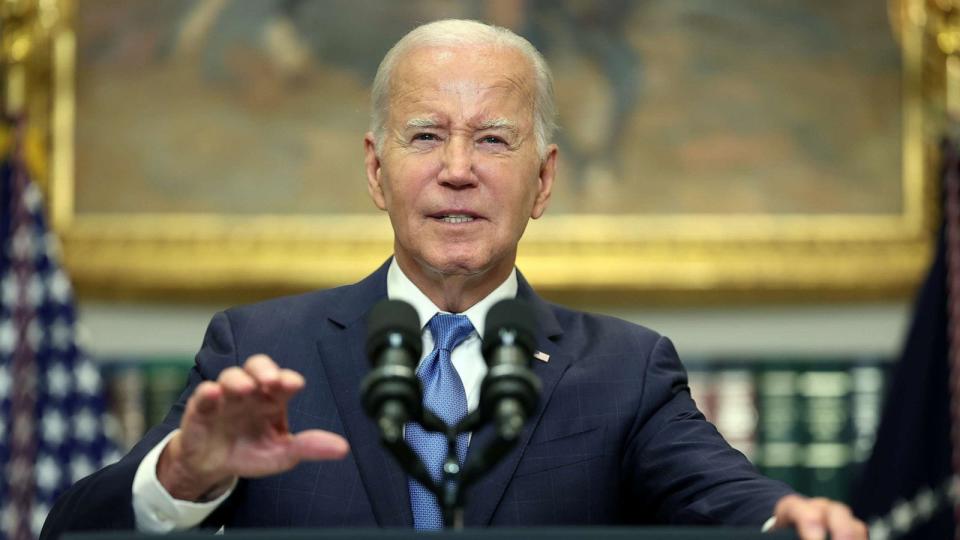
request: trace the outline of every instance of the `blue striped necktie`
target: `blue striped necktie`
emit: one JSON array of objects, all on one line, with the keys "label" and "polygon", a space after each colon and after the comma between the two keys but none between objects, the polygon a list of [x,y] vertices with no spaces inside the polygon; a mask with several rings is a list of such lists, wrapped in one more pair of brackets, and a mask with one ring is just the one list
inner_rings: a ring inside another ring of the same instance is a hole
[{"label": "blue striped necktie", "polygon": [[[467,316],[437,313],[428,323],[434,342],[434,349],[420,364],[417,373],[424,386],[423,404],[451,426],[460,421],[467,413],[467,404],[465,392],[462,382],[451,362],[451,351],[468,337],[474,329]],[[424,431],[418,423],[407,423],[405,433],[407,442],[420,457],[435,481],[439,482],[442,476],[442,466],[447,454],[447,444],[445,434]],[[411,478],[408,482],[415,529],[440,529],[442,525],[442,512],[433,493]],[[465,460],[469,436],[464,432],[457,437],[457,455],[461,465]]]}]

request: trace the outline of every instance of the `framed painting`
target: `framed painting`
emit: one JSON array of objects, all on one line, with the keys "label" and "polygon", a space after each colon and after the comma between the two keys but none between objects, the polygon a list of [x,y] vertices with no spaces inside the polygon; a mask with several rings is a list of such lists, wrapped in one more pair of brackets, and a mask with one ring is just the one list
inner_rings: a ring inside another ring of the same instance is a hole
[{"label": "framed painting", "polygon": [[481,18],[516,30],[541,49],[554,71],[560,114],[560,175],[548,215],[531,223],[521,244],[518,266],[536,287],[550,294],[617,300],[643,298],[890,297],[910,291],[926,264],[936,219],[937,80],[928,67],[937,53],[928,32],[924,2],[763,0],[676,2],[672,0],[393,2],[375,0],[283,1],[64,1],[66,20],[52,35],[51,171],[48,188],[53,224],[63,239],[67,264],[82,293],[104,295],[242,296],[302,290],[351,282],[369,273],[391,254],[392,233],[386,216],[377,212],[366,195],[361,139],[368,125],[368,88],[380,59],[393,42],[419,22],[442,17]]}]

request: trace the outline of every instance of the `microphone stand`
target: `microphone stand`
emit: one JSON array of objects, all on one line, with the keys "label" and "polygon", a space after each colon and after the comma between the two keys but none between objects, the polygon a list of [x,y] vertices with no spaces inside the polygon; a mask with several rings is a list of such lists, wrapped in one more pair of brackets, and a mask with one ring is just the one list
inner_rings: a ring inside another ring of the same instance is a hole
[{"label": "microphone stand", "polygon": [[465,492],[467,487],[475,482],[498,463],[518,441],[522,424],[513,429],[501,429],[489,446],[476,453],[461,468],[457,453],[457,438],[459,434],[474,431],[482,425],[484,418],[478,409],[471,413],[454,426],[449,426],[428,409],[424,409],[421,425],[425,431],[443,433],[446,439],[448,451],[442,467],[442,475],[439,482],[435,482],[419,456],[409,445],[402,435],[402,426],[379,424],[382,443],[394,456],[405,472],[435,495],[442,512],[444,528],[460,530],[464,527]]},{"label": "microphone stand", "polygon": [[[369,318],[377,321],[368,335],[368,353],[374,360],[374,369],[362,383],[363,405],[369,415],[375,418],[383,445],[392,453],[407,474],[433,493],[442,511],[444,528],[464,528],[465,489],[498,464],[517,443],[525,421],[536,408],[539,397],[540,382],[530,369],[534,339],[535,317],[531,308],[521,300],[505,300],[493,306],[487,316],[487,333],[483,355],[490,367],[481,385],[480,406],[452,427],[428,409],[422,407],[422,387],[413,370],[413,359],[420,356],[419,326],[406,323],[417,320],[416,310],[403,302],[387,301],[377,305]],[[424,463],[403,437],[403,426],[410,421],[418,421],[425,431],[443,434],[447,442],[447,452],[439,478],[436,482]],[[475,431],[486,421],[493,421],[496,427],[496,436],[489,446],[472,453],[461,468],[457,453],[457,437],[461,434]]]}]

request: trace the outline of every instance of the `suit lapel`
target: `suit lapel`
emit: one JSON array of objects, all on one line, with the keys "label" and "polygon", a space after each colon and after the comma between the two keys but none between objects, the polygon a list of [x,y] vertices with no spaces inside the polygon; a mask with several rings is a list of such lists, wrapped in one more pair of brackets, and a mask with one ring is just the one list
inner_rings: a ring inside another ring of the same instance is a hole
[{"label": "suit lapel", "polygon": [[[393,458],[381,445],[377,428],[362,409],[359,390],[362,379],[371,370],[365,353],[366,315],[376,302],[386,298],[386,275],[389,262],[356,286],[343,288],[330,317],[322,327],[317,345],[320,359],[337,406],[351,450],[379,527],[412,527],[413,523],[406,475]],[[549,355],[549,362],[534,361],[533,370],[542,382],[542,392],[538,409],[530,419],[518,443],[493,470],[468,489],[465,522],[467,526],[488,526],[558,382],[572,360],[555,345],[563,331],[550,306],[536,295],[523,277],[518,273],[518,297],[531,303],[535,310],[540,328],[537,339],[539,350]],[[494,435],[492,427],[486,426],[473,435],[468,454],[491,443]]]},{"label": "suit lapel", "polygon": [[376,302],[386,297],[386,271],[387,263],[376,272],[357,285],[343,289],[332,314],[323,326],[317,346],[321,361],[337,406],[352,453],[373,509],[378,525],[382,527],[411,527],[412,520],[406,476],[394,459],[380,444],[379,433],[375,425],[362,409],[359,388],[363,378],[370,369],[364,350],[366,334],[366,315]]},{"label": "suit lapel", "polygon": [[[495,467],[468,489],[466,494],[465,525],[475,527],[480,527],[489,525],[493,515],[514,473],[533,432],[538,424],[557,384],[570,364],[570,358],[559,349],[555,341],[564,333],[550,306],[536,295],[523,277],[518,272],[518,297],[531,303],[536,313],[540,328],[537,340],[540,351],[549,355],[549,362],[534,360],[533,371],[541,379],[542,391],[538,409],[530,419],[517,444]],[[474,450],[487,447],[494,438],[494,429],[487,424],[472,436],[467,459]]]}]

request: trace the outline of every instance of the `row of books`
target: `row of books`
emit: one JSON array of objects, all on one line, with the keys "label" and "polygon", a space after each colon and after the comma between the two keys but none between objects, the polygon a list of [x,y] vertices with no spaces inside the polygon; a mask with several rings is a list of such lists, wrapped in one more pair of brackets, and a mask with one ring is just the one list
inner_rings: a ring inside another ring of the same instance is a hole
[{"label": "row of books", "polygon": [[734,447],[740,450],[766,475],[786,482],[802,493],[845,500],[860,465],[869,457],[880,418],[888,363],[882,359],[860,359],[827,361],[764,359],[747,362],[698,362],[689,366],[691,392],[700,409]]},{"label": "row of books", "polygon": [[160,423],[186,386],[187,375],[192,363],[192,358],[151,358],[149,359],[112,359],[100,363],[106,384],[109,412],[114,425],[113,433],[120,444],[126,449],[131,448],[144,434],[150,427]]},{"label": "row of books", "polygon": [[[750,360],[698,359],[687,362],[692,395],[701,410],[732,445],[742,452],[768,476],[785,481],[802,493],[845,500],[857,468],[869,455],[878,423],[888,362],[883,359],[790,360],[779,358],[759,358]],[[102,363],[109,393],[110,408],[119,440],[128,447],[137,441],[149,426],[159,423],[183,390],[192,360],[184,358],[114,360]]]}]

